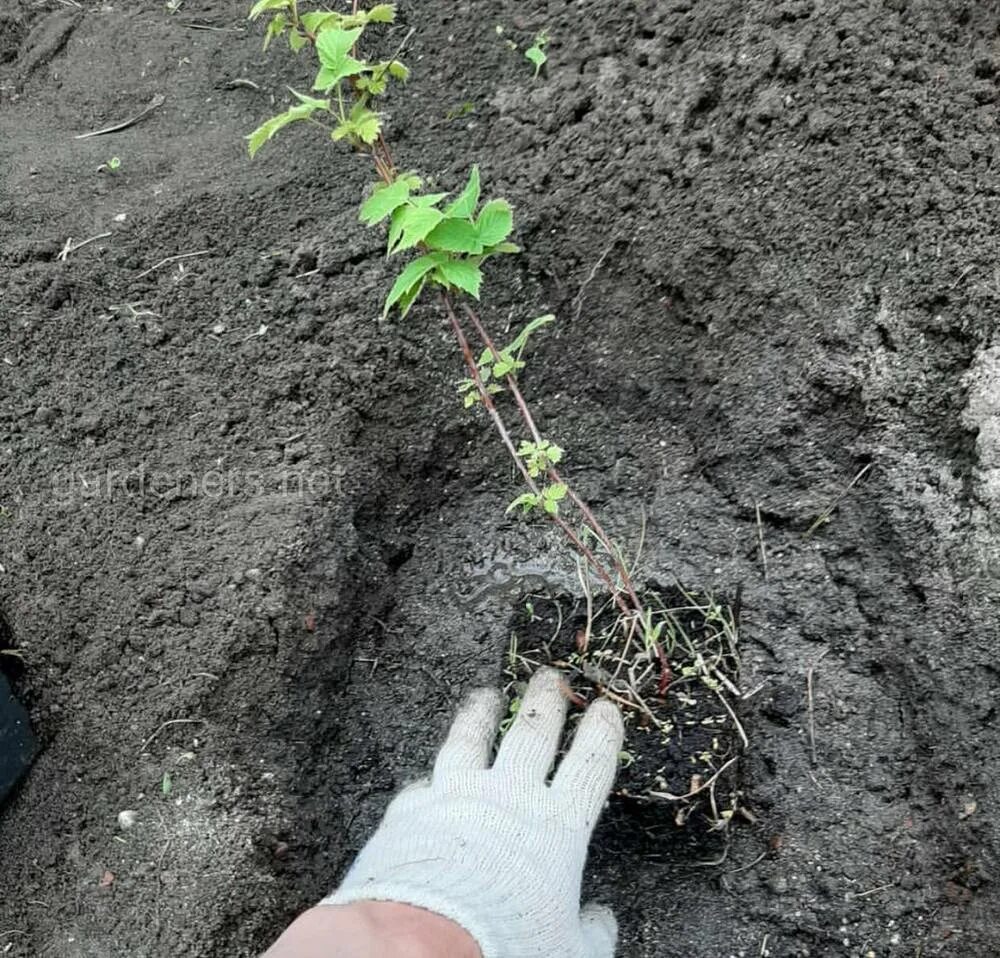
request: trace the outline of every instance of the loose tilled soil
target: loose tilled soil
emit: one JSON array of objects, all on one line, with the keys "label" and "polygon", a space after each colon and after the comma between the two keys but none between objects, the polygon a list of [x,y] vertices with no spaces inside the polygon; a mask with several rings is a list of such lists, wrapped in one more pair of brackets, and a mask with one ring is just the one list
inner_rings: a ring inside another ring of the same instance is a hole
[{"label": "loose tilled soil", "polygon": [[[723,836],[649,832],[615,807],[597,832],[585,892],[616,907],[623,956],[994,956],[1000,947],[997,900],[999,743],[996,736],[1000,473],[1000,306],[998,132],[1000,45],[996,5],[955,0],[639,0],[633,3],[404,2],[387,46],[413,28],[411,85],[389,102],[388,134],[400,159],[453,189],[477,160],[490,191],[514,202],[525,254],[490,270],[486,317],[496,330],[551,309],[560,322],[536,337],[523,383],[547,432],[567,447],[573,477],[632,555],[645,520],[641,576],[741,599],[742,721],[749,739],[738,780],[753,821],[734,820]],[[453,708],[471,685],[498,682],[521,589],[579,592],[573,565],[554,536],[503,516],[515,486],[494,438],[456,402],[460,363],[441,313],[428,301],[401,323],[375,321],[389,278],[378,233],[358,226],[355,209],[371,171],[308,128],[289,130],[251,164],[241,137],[308,81],[309,68],[278,46],[263,54],[242,2],[37,2],[5,0],[0,8],[0,506],[0,605],[27,664],[19,681],[45,750],[0,821],[0,953],[16,956],[254,956],[294,914],[333,887],[397,787],[426,770]],[[132,116],[159,93],[166,101],[139,124],[112,137],[74,138]],[[550,64],[536,82],[520,51],[545,26]],[[63,244],[110,233],[59,260]]]}]

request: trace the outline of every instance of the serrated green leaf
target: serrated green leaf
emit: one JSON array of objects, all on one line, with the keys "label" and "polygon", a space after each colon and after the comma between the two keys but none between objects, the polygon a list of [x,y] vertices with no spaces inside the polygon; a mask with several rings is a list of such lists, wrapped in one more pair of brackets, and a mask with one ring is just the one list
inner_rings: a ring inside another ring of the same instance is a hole
[{"label": "serrated green leaf", "polygon": [[293,30],[289,32],[288,38],[290,50],[296,53],[304,47],[308,43],[308,39],[297,31]]},{"label": "serrated green leaf", "polygon": [[351,57],[350,52],[363,30],[363,26],[348,30],[335,28],[325,30],[317,37],[315,45],[322,66],[313,85],[314,90],[328,90],[341,80],[362,73],[368,65]]},{"label": "serrated green leaf", "polygon": [[496,377],[504,377],[523,368],[526,364],[514,358],[509,352],[504,350],[500,352],[500,357],[495,363],[493,367],[493,372]]},{"label": "serrated green leaf", "polygon": [[378,96],[385,92],[388,82],[384,74],[375,72],[368,76],[360,75],[355,82],[357,89],[367,93],[371,96]]},{"label": "serrated green leaf", "polygon": [[482,274],[478,267],[464,260],[449,259],[442,263],[437,271],[447,282],[478,299],[482,278]]},{"label": "serrated green leaf", "polygon": [[300,14],[300,21],[304,28],[308,31],[315,34],[322,30],[341,27],[343,17],[340,13],[331,12],[318,11]]},{"label": "serrated green leaf", "polygon": [[471,169],[469,179],[462,192],[456,200],[446,208],[445,213],[450,217],[470,219],[474,214],[480,198],[480,175],[478,165],[474,165]]},{"label": "serrated green leaf", "polygon": [[373,226],[392,214],[396,209],[407,201],[410,191],[410,184],[405,178],[398,178],[391,184],[378,186],[372,194],[361,206],[359,220],[369,226]]},{"label": "serrated green leaf", "polygon": [[366,12],[366,18],[368,22],[387,23],[395,22],[396,8],[394,4],[378,4]]},{"label": "serrated green leaf", "polygon": [[402,210],[401,225],[401,233],[395,246],[389,250],[390,254],[398,253],[415,246],[423,240],[443,219],[443,214],[438,210],[431,207],[423,208],[417,206],[409,205]]},{"label": "serrated green leaf", "polygon": [[482,247],[477,230],[468,220],[449,218],[439,224],[424,240],[430,248],[462,253],[482,253]]},{"label": "serrated green leaf", "polygon": [[280,130],[292,122],[308,118],[317,109],[309,104],[303,103],[297,106],[293,106],[285,112],[269,119],[247,136],[249,154],[252,159],[258,150]]},{"label": "serrated green leaf", "polygon": [[444,253],[433,253],[422,256],[408,264],[395,281],[386,300],[383,313],[383,319],[387,316],[392,306],[399,302],[404,295],[424,279],[429,272],[439,266],[446,257]]},{"label": "serrated green leaf", "polygon": [[544,488],[542,492],[544,498],[548,501],[558,502],[565,498],[569,489],[565,483],[554,483]]},{"label": "serrated green leaf", "polygon": [[356,136],[367,145],[371,145],[377,139],[381,129],[381,121],[379,115],[375,112],[366,108],[359,103],[352,108],[350,119]]},{"label": "serrated green leaf", "polygon": [[263,49],[267,50],[272,40],[283,33],[287,25],[287,21],[284,13],[277,13],[271,20],[265,32],[263,44]]},{"label": "serrated green leaf", "polygon": [[284,10],[289,8],[291,4],[291,0],[258,0],[252,7],[248,15],[248,19],[252,20],[256,19],[263,13],[269,10]]},{"label": "serrated green leaf", "polygon": [[489,202],[482,209],[476,221],[476,228],[484,248],[500,243],[505,240],[513,229],[513,217],[512,210],[508,202],[502,199],[497,199]]},{"label": "serrated green leaf", "polygon": [[392,60],[388,66],[388,73],[395,79],[404,83],[409,79],[410,73],[409,68],[399,60]]},{"label": "serrated green leaf", "polygon": [[463,403],[466,409],[470,408],[478,402],[481,401],[482,398],[478,392],[469,392],[464,396]]},{"label": "serrated green leaf", "polygon": [[363,31],[362,26],[352,29],[332,29],[324,31],[323,35],[317,39],[316,49],[321,63],[325,66],[335,69],[350,53]]}]

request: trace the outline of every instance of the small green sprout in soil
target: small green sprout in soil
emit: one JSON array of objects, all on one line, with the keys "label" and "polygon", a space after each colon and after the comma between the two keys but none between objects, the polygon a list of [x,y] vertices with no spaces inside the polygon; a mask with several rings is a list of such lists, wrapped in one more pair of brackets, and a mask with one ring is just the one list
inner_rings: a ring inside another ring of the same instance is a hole
[{"label": "small green sprout in soil", "polygon": [[620,631],[620,613],[612,598],[588,595],[583,599],[534,595],[512,616],[510,643],[503,663],[510,696],[517,702],[528,679],[539,666],[554,665],[567,675],[566,696],[580,707],[602,695],[621,705],[627,732],[616,791],[617,798],[633,804],[671,806],[676,826],[694,822],[713,831],[726,829],[736,814],[744,814],[732,772],[746,740],[740,717],[738,626],[734,609],[715,598],[678,587],[667,589],[651,586],[641,594],[647,613],[670,664],[673,681],[664,688],[656,652],[637,635],[623,647]]},{"label": "small green sprout in soil", "polygon": [[[359,47],[367,29],[395,22],[396,6],[382,2],[364,10],[356,0],[347,14],[325,10],[303,12],[297,0],[258,0],[249,11],[251,20],[268,15],[264,47],[283,37],[294,54],[309,47],[317,58],[310,92],[289,89],[295,102],[283,112],[265,121],[247,137],[251,157],[288,125],[305,122],[370,161],[378,179],[360,206],[360,220],[370,227],[386,227],[388,256],[413,255],[392,283],[383,305],[383,319],[393,312],[404,319],[424,293],[436,291],[464,361],[467,376],[458,386],[465,408],[483,409],[527,488],[510,503],[509,510],[544,516],[554,523],[609,592],[620,612],[620,641],[639,642],[653,651],[660,685],[670,684],[669,665],[657,638],[647,630],[652,620],[639,598],[620,553],[595,516],[561,472],[565,448],[541,432],[520,389],[519,376],[527,364],[524,356],[530,336],[555,320],[549,313],[528,321],[509,344],[497,344],[472,304],[483,297],[484,269],[497,257],[518,254],[521,249],[511,241],[515,222],[510,202],[501,197],[483,198],[480,168],[474,164],[456,195],[425,190],[424,179],[415,171],[398,168],[384,134],[385,116],[379,106],[392,87],[407,83],[410,71],[401,59],[407,40],[386,58],[366,59]],[[516,437],[507,421],[511,406],[524,434]]]},{"label": "small green sprout in soil", "polygon": [[534,77],[537,78],[548,58],[544,50],[549,41],[549,37],[545,31],[541,31],[536,37],[532,45],[525,51],[524,56],[535,66]]},{"label": "small green sprout in soil", "polygon": [[120,169],[122,161],[118,156],[113,156],[97,168],[97,172],[108,172],[114,174]]},{"label": "small green sprout in soil", "polygon": [[466,116],[475,112],[475,104],[471,101],[464,101],[464,102],[448,110],[445,115],[445,120],[449,122]]}]

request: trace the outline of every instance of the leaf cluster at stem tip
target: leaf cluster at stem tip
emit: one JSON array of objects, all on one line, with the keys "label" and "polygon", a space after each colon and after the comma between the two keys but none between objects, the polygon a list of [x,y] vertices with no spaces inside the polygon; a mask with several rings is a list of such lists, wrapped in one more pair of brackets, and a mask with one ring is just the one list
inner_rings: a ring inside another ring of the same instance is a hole
[{"label": "leaf cluster at stem tip", "polygon": [[297,0],[258,0],[249,13],[250,20],[268,13],[273,14],[265,33],[264,48],[276,37],[287,35],[290,48],[296,52],[311,43],[314,47],[320,63],[311,91],[325,95],[316,98],[291,91],[299,102],[284,112],[266,121],[246,138],[251,157],[280,130],[294,121],[307,120],[326,126],[326,121],[334,123],[328,130],[334,140],[346,140],[359,149],[372,146],[379,138],[382,128],[382,116],[371,107],[374,99],[385,93],[391,79],[406,83],[410,70],[396,58],[371,62],[357,58],[357,44],[367,26],[373,23],[392,23],[395,19],[395,5],[382,3],[353,15],[326,11],[299,13]]},{"label": "leaf cluster at stem tip", "polygon": [[507,512],[520,508],[525,515],[536,509],[540,509],[553,516],[559,515],[559,505],[569,492],[566,483],[553,483],[541,488],[539,493],[528,492],[519,496],[510,503]]}]

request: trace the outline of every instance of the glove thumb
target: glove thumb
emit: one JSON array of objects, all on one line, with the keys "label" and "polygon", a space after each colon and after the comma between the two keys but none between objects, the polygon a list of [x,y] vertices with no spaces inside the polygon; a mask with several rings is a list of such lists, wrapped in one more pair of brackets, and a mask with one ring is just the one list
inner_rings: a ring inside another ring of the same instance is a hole
[{"label": "glove thumb", "polygon": [[588,904],[581,910],[581,932],[586,958],[613,958],[618,934],[617,922],[611,910],[604,905]]}]

